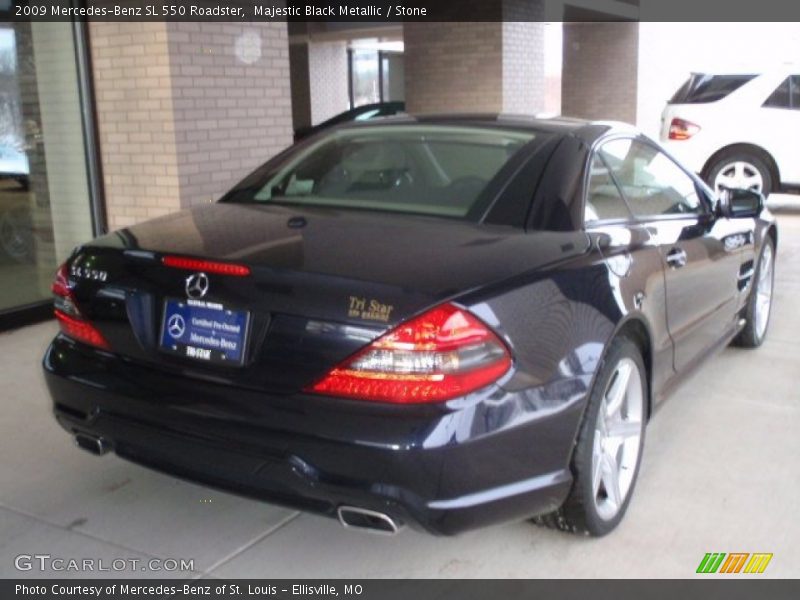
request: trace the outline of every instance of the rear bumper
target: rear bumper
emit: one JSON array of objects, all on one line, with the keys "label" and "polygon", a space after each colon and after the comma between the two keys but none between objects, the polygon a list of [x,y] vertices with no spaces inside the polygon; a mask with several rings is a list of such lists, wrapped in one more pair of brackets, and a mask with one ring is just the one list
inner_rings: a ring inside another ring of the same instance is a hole
[{"label": "rear bumper", "polygon": [[193,481],[307,511],[335,517],[338,506],[349,505],[385,513],[399,521],[438,534],[451,534],[496,523],[522,519],[556,509],[562,503],[572,483],[568,463],[585,396],[579,381],[509,393],[498,388],[486,391],[482,397],[456,400],[445,407],[391,407],[303,395],[278,397],[166,373],[91,350],[58,336],[45,354],[44,367],[57,421],[67,432],[101,437],[120,457]]}]

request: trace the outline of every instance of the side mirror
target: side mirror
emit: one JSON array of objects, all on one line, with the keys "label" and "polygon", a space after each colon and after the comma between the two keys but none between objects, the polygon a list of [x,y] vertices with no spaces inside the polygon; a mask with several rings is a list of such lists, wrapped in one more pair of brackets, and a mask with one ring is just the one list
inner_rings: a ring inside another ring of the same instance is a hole
[{"label": "side mirror", "polygon": [[755,218],[759,216],[763,210],[765,205],[765,197],[759,192],[747,189],[730,189],[722,189],[717,206],[717,212],[720,216],[728,218]]}]

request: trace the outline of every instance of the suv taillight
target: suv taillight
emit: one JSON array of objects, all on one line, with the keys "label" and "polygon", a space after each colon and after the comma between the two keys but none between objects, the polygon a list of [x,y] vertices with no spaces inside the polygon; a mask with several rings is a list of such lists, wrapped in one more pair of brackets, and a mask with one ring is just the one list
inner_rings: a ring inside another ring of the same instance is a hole
[{"label": "suv taillight", "polygon": [[72,286],[69,279],[69,268],[65,262],[57,270],[51,287],[54,297],[54,313],[63,334],[77,341],[105,350],[110,350],[110,345],[99,330],[89,321],[83,317],[78,308],[72,290]]},{"label": "suv taillight", "polygon": [[512,360],[506,345],[485,325],[468,311],[448,303],[434,308],[396,327],[332,370],[306,390],[318,394],[400,404],[440,402],[475,391],[495,382],[510,370]]},{"label": "suv taillight", "polygon": [[700,126],[680,118],[673,118],[670,124],[669,132],[668,136],[670,140],[688,140],[701,130]]}]

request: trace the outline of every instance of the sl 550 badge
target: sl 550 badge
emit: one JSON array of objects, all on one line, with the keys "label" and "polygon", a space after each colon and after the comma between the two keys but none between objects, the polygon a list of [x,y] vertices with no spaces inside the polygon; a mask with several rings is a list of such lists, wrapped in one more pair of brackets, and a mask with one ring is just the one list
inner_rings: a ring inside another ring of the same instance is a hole
[{"label": "sl 550 badge", "polygon": [[107,271],[74,265],[73,265],[70,270],[71,275],[76,278],[85,279],[103,282],[107,281],[108,277]]},{"label": "sl 550 badge", "polygon": [[359,318],[365,320],[370,320],[384,322],[388,322],[394,307],[393,305],[384,304],[374,299],[368,299],[363,297],[349,296],[349,303],[348,316],[352,318]]}]

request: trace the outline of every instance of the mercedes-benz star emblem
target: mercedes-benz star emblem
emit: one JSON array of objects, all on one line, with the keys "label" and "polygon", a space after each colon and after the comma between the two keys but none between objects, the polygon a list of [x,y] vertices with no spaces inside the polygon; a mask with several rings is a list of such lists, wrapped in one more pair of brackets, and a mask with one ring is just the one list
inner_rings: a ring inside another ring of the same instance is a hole
[{"label": "mercedes-benz star emblem", "polygon": [[175,339],[181,338],[185,331],[185,321],[180,314],[173,314],[168,318],[167,328],[169,335]]},{"label": "mercedes-benz star emblem", "polygon": [[185,288],[186,293],[189,298],[198,299],[205,297],[209,289],[209,279],[205,273],[200,272],[193,274],[186,279]]}]

